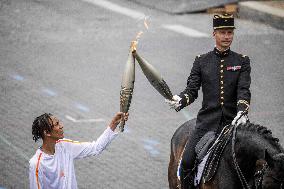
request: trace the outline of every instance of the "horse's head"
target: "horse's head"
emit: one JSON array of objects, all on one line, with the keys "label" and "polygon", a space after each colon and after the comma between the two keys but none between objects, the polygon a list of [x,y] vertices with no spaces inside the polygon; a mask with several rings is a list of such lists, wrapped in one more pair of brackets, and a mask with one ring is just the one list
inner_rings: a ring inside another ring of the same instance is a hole
[{"label": "horse's head", "polygon": [[284,189],[284,153],[279,153],[273,156],[271,156],[266,150],[265,153],[265,159],[266,163],[264,165],[262,170],[261,168],[263,180],[262,181],[262,189]]}]

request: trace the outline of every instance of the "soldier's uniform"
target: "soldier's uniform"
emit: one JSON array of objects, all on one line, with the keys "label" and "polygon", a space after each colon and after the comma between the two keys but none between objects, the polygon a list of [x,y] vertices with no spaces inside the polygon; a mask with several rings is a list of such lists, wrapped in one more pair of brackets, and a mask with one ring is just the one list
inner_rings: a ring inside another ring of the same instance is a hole
[{"label": "soldier's uniform", "polygon": [[179,95],[182,98],[181,103],[181,108],[182,108],[192,103],[198,96],[198,89],[202,86],[203,99],[202,106],[197,116],[196,128],[204,129],[208,128],[211,130],[215,130],[219,127],[219,123],[223,120],[230,122],[234,119],[238,111],[243,111],[249,108],[250,98],[251,98],[250,89],[250,84],[251,80],[250,75],[251,68],[250,67],[250,61],[248,57],[234,52],[229,49],[223,52],[219,52],[215,47],[214,50],[202,55],[197,56],[195,60],[189,77],[188,78],[186,89]]},{"label": "soldier's uniform", "polygon": [[[224,126],[231,123],[238,111],[248,110],[251,96],[250,89],[251,80],[250,75],[251,70],[249,57],[239,54],[228,49],[226,51],[220,52],[216,47],[213,50],[205,54],[197,56],[193,64],[190,75],[187,81],[187,87],[179,96],[181,97],[179,110],[192,103],[198,96],[198,90],[202,87],[203,98],[202,107],[197,116],[196,126],[195,130],[191,133],[183,156],[182,167],[184,171],[192,170],[196,154],[194,149],[197,143],[204,134],[209,131],[213,131],[220,132]],[[225,18],[221,18],[215,15],[213,22],[214,29],[235,27],[234,26],[233,20],[225,21]]]}]

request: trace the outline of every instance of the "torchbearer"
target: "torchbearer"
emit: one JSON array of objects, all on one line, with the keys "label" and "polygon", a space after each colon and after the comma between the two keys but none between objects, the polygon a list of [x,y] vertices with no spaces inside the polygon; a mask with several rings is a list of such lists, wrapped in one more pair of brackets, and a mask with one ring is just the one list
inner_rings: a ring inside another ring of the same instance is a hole
[{"label": "torchbearer", "polygon": [[[120,111],[124,113],[127,113],[130,107],[132,97],[134,88],[135,76],[135,60],[132,53],[135,49],[135,47],[137,43],[137,41],[132,41],[128,56],[128,59],[125,66],[124,73],[122,79],[120,95]],[[123,120],[122,120],[119,127],[121,132],[125,131],[124,130],[125,121]]]},{"label": "torchbearer", "polygon": [[136,49],[134,52],[133,50],[133,54],[140,66],[144,74],[152,86],[165,98],[169,100],[172,100],[173,96],[167,84],[164,80],[159,72],[153,66],[137,53]]},{"label": "torchbearer", "polygon": [[29,173],[30,189],[77,189],[77,183],[75,173],[74,162],[76,159],[80,159],[101,154],[108,145],[116,138],[117,134],[115,130],[117,126],[122,120],[127,121],[128,117],[128,113],[117,112],[110,123],[98,139],[91,142],[80,142],[67,139],[64,139],[64,125],[57,117],[49,113],[42,114],[35,119],[32,125],[32,131],[33,139],[36,143],[40,139],[42,139],[42,144],[40,148],[36,150],[35,155],[29,160]]}]

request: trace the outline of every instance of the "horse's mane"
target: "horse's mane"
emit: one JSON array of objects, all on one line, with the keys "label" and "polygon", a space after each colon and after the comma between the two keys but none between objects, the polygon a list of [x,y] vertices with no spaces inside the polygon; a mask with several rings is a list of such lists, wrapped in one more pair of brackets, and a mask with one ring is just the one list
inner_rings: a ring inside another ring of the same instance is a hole
[{"label": "horse's mane", "polygon": [[276,146],[274,147],[282,148],[280,144],[279,143],[279,139],[275,137],[273,137],[271,130],[268,129],[264,126],[259,125],[259,124],[248,123],[243,125],[238,126],[238,130],[249,131],[254,133],[258,133],[259,135],[268,140],[271,145]]}]

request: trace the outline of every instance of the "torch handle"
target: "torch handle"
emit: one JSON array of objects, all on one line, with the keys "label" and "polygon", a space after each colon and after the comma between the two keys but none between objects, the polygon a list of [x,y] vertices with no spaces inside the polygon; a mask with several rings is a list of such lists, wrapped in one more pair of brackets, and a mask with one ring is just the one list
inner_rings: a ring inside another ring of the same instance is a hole
[{"label": "torch handle", "polygon": [[125,121],[123,118],[120,123],[120,124],[119,128],[122,133],[124,131]]}]

